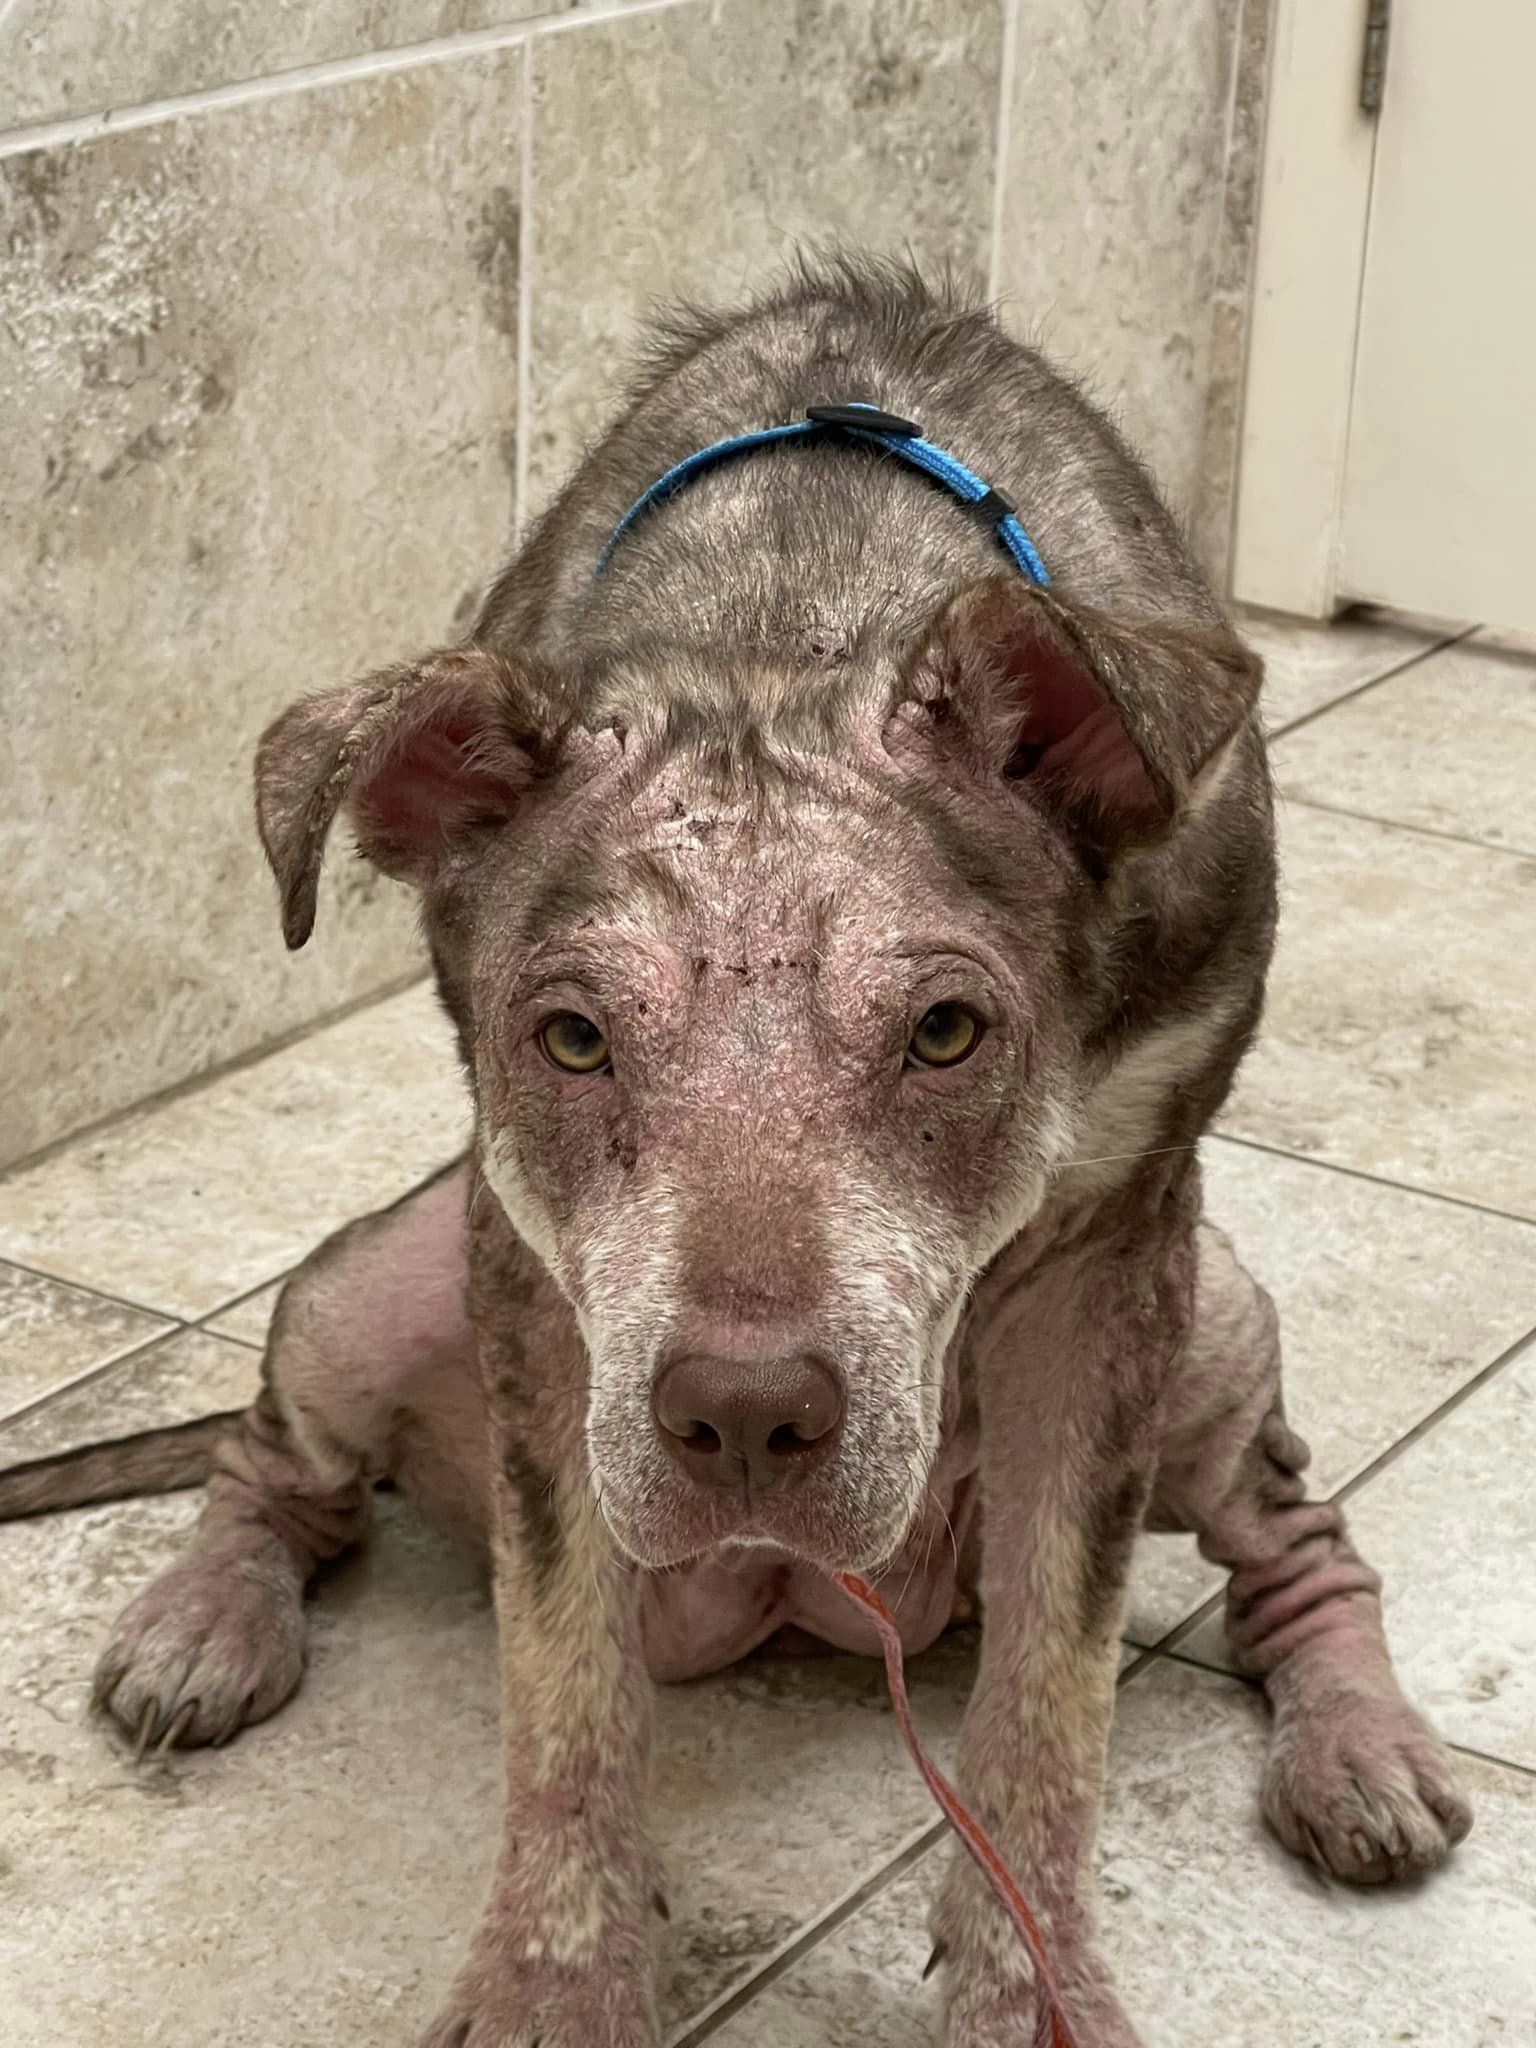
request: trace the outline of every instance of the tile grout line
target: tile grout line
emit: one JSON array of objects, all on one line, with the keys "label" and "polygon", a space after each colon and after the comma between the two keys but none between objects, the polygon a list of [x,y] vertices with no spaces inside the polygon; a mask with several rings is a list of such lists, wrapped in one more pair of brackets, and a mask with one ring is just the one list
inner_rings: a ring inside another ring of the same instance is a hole
[{"label": "tile grout line", "polygon": [[4,1432],[10,1425],[30,1418],[66,1397],[88,1388],[121,1368],[130,1367],[147,1354],[186,1335],[192,1326],[177,1323],[106,1359],[98,1362],[85,1371],[29,1400],[0,1417],[0,1449],[4,1448]]},{"label": "tile grout line", "polygon": [[[1208,1596],[1193,1610],[1176,1623],[1152,1644],[1135,1646],[1141,1649],[1145,1660],[1173,1654],[1179,1644],[1183,1642],[1223,1606],[1225,1599],[1225,1586]],[[1140,1669],[1139,1665],[1130,1668]]]},{"label": "tile grout line", "polygon": [[[1238,1686],[1250,1692],[1263,1691],[1260,1684],[1231,1669],[1179,1650],[1170,1651],[1148,1650],[1145,1654],[1145,1662],[1167,1661]],[[1448,1748],[1457,1754],[1521,1776],[1536,1779],[1536,1766],[1443,1736]]]},{"label": "tile grout line", "polygon": [[[894,1854],[804,1926],[744,1978],[724,1990],[699,2013],[692,2016],[668,2041],[668,2048],[695,2048],[813,1951],[946,1838],[949,1824],[941,1817],[908,1839]],[[1116,1676],[1116,1694],[1153,1661],[1153,1653],[1142,1652]]]},{"label": "tile grout line", "polygon": [[[142,1309],[142,1313],[153,1314],[171,1325],[97,1363],[0,1417],[0,1430],[90,1385],[153,1348],[192,1333],[202,1332],[216,1341],[263,1353],[266,1340],[260,1342],[208,1327],[211,1322],[238,1309],[261,1292],[288,1279],[298,1266],[291,1264],[265,1276],[190,1318],[170,1311]],[[438,1166],[411,1183],[384,1208],[392,1209],[404,1203],[441,1176],[445,1169]],[[40,1273],[36,1276],[67,1287],[76,1285],[50,1274]],[[107,1294],[100,1297],[134,1309],[139,1306]],[[101,1290],[83,1289],[94,1294]]]},{"label": "tile grout line", "polygon": [[1261,1684],[1228,1667],[1215,1664],[1180,1649],[1150,1649],[1146,1653],[1148,1663],[1166,1661],[1213,1676],[1243,1687],[1250,1692],[1262,1692]]},{"label": "tile grout line", "polygon": [[1448,1205],[1474,1214],[1493,1217],[1529,1228],[1536,1228],[1536,1218],[1445,1191],[1372,1173],[1364,1169],[1223,1128],[1219,1124],[1206,1131],[1205,1137],[1363,1182],[1369,1185]]},{"label": "tile grout line", "polygon": [[858,1882],[791,1937],[752,1972],[728,1988],[670,2037],[667,2048],[696,2048],[761,1993],[785,1976],[797,1963],[918,1862],[944,1837],[948,1825],[942,1818],[929,1823],[907,1841],[886,1862]]},{"label": "tile grout line", "polygon": [[1536,1345],[1536,1326],[1532,1326],[1410,1428],[1391,1445],[1339,1486],[1329,1499],[1340,1504],[1351,1501],[1355,1495],[1494,1379]]},{"label": "tile grout line", "polygon": [[513,22],[399,46],[320,61],[250,79],[231,81],[128,105],[21,126],[0,134],[0,159],[32,151],[92,141],[194,115],[217,112],[279,98],[302,91],[374,78],[513,48],[533,39],[592,29],[604,23],[700,4],[703,0],[602,0],[582,10],[545,11]]},{"label": "tile grout line", "polygon": [[[1536,1326],[1531,1326],[1419,1420],[1322,1499],[1342,1506],[1490,1382],[1536,1344]],[[1150,1644],[1131,1643],[1147,1657],[1176,1655],[1182,1643],[1222,1606],[1226,1592],[1225,1586],[1210,1594],[1203,1602]],[[1183,1659],[1205,1669],[1221,1670],[1192,1657]],[[1226,1671],[1224,1675],[1241,1678],[1241,1674]]]},{"label": "tile grout line", "polygon": [[532,407],[533,274],[536,257],[535,206],[535,149],[536,95],[534,85],[534,46],[531,42],[523,51],[519,180],[520,229],[519,234],[519,288],[517,330],[516,429],[513,548],[521,548],[526,531]]},{"label": "tile grout line", "polygon": [[1536,1779],[1536,1766],[1462,1743],[1451,1741],[1446,1737],[1448,1746],[1453,1752],[1500,1769],[1512,1772],[1522,1777]]},{"label": "tile grout line", "polygon": [[1130,1661],[1117,1676],[1116,1690],[1118,1695],[1119,1690],[1133,1678],[1138,1676],[1154,1662],[1157,1652],[1128,1638],[1121,1637],[1123,1647],[1135,1653]]},{"label": "tile grout line", "polygon": [[1367,812],[1305,796],[1287,790],[1278,782],[1277,790],[1284,803],[1292,809],[1302,809],[1365,823],[1381,828],[1523,860],[1536,859],[1536,849],[1509,845]]},{"label": "tile grout line", "polygon": [[103,1303],[138,1314],[152,1316],[174,1324],[181,1324],[186,1320],[173,1310],[153,1306],[92,1283],[66,1278],[22,1259],[11,1256],[0,1247],[0,1264],[57,1288],[86,1294]]},{"label": "tile grout line", "polygon": [[[192,1316],[171,1308],[152,1306],[83,1281],[67,1278],[20,1260],[0,1256],[0,1263],[67,1291],[89,1294],[102,1302],[157,1319],[170,1326],[116,1355],[121,1358],[160,1338],[203,1327],[207,1323],[242,1306],[255,1295],[287,1278],[295,1266],[285,1266]],[[405,1198],[427,1184],[431,1174],[424,1181],[413,1183],[405,1192]],[[251,1340],[234,1338],[229,1341],[250,1345]]]},{"label": "tile grout line", "polygon": [[212,1320],[232,1312],[269,1287],[286,1279],[295,1268],[287,1267],[192,1318],[173,1316],[165,1311],[150,1311],[169,1325],[115,1353],[0,1416],[0,1449],[4,1443],[3,1432],[11,1424],[25,1419],[101,1381],[121,1368],[130,1367],[147,1353],[192,1334],[205,1334],[217,1342],[264,1354],[265,1343],[208,1328]]},{"label": "tile grout line", "polygon": [[1012,121],[1020,0],[999,0],[1003,23],[1000,62],[999,100],[997,113],[987,288],[988,304],[996,308],[1000,297],[1008,167],[1011,144]]},{"label": "tile grout line", "polygon": [[0,1451],[5,1447],[5,1431],[13,1424],[27,1419],[50,1406],[64,1395],[76,1392],[122,1367],[128,1367],[148,1352],[184,1334],[182,1325],[173,1325],[167,1329],[156,1332],[94,1364],[85,1371],[58,1385],[49,1388],[0,1415]]},{"label": "tile grout line", "polygon": [[[349,999],[307,1021],[155,1091],[56,1138],[0,1168],[0,1186],[46,1164],[74,1146],[97,1139],[145,1113],[158,1110],[247,1069],[373,1007],[379,1006],[431,980],[431,969],[425,964],[377,988]],[[0,1260],[7,1256],[0,1241]]]},{"label": "tile grout line", "polygon": [[[948,1831],[942,1820],[927,1827],[814,1920],[803,1927],[752,1973],[728,1989],[670,2038],[668,2048],[695,2048],[788,1972],[936,1847]],[[1250,1692],[1262,1691],[1261,1685],[1243,1675],[1175,1649],[1127,1644],[1139,1654],[1116,1676],[1116,1695],[1133,1679],[1162,1662],[1170,1662]],[[1536,1768],[1465,1744],[1447,1742],[1452,1751],[1517,1775],[1536,1778]],[[1195,1623],[1223,1597],[1218,1593],[1180,1627]],[[1172,1642],[1176,1630],[1162,1640]]]},{"label": "tile grout line", "polygon": [[[1251,140],[1256,165],[1263,162],[1275,37],[1271,34],[1268,16],[1271,0],[1239,0],[1235,12],[1221,178],[1221,203],[1216,213],[1211,244],[1212,263],[1209,314],[1205,327],[1206,398],[1201,410],[1199,445],[1201,461],[1212,444],[1211,394],[1216,381],[1212,366],[1217,354],[1217,313],[1223,302],[1237,298],[1244,307],[1248,298],[1247,279],[1240,288],[1224,282],[1227,259],[1252,241],[1253,220],[1247,233],[1241,225],[1233,171],[1240,107],[1246,84],[1254,87],[1260,111]],[[1237,502],[1240,460],[1245,421],[1251,320],[1241,317],[1233,388],[1235,395],[1230,442],[1213,483],[1226,497],[1213,540],[1219,540],[1221,575],[1218,597],[1230,606],[1236,547]],[[1246,62],[1252,26],[1262,10],[1265,17],[1261,30],[1263,48],[1255,76],[1250,79]],[[1252,261],[1242,267],[1251,272]]]},{"label": "tile grout line", "polygon": [[[1388,681],[1460,644],[1482,630],[1481,625],[1473,624],[1448,633],[1443,637],[1395,662],[1329,701],[1266,733],[1266,743],[1270,748],[1283,739],[1350,703]],[[1241,637],[1242,618],[1238,622]]]}]

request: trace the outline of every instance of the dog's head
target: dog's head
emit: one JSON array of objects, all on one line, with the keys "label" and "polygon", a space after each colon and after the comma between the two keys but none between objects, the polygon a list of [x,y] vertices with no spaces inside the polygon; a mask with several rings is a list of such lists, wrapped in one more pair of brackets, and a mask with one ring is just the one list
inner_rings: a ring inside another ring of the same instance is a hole
[{"label": "dog's head", "polygon": [[267,732],[258,759],[258,811],[292,946],[309,936],[324,836],[345,804],[369,859],[420,887],[438,973],[466,1046],[485,1181],[571,1301],[591,1355],[588,1450],[615,1535],[642,1564],[665,1565],[721,1543],[771,1543],[835,1566],[871,1569],[897,1549],[919,1505],[941,1432],[948,1353],[971,1282],[1036,1212],[1075,1132],[1091,998],[1114,935],[1100,907],[1124,856],[1175,831],[1200,775],[1252,709],[1255,666],[1225,630],[1124,630],[1014,582],[989,581],[960,594],[908,649],[848,650],[791,672],[729,651],[654,646],[560,676],[473,644],[297,704]]}]

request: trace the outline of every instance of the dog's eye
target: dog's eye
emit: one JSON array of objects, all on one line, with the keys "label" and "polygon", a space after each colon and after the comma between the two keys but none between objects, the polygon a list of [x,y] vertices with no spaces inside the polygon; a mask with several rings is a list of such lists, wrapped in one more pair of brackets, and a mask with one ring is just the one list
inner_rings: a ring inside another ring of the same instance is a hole
[{"label": "dog's eye", "polygon": [[975,1048],[982,1034],[982,1023],[972,1012],[955,1003],[941,1003],[929,1009],[919,1022],[909,1043],[909,1058],[918,1064],[935,1067],[953,1066],[966,1058]]},{"label": "dog's eye", "polygon": [[543,1027],[540,1040],[546,1055],[559,1068],[572,1073],[593,1073],[609,1064],[609,1050],[606,1038],[596,1025],[579,1013],[565,1012],[553,1016]]}]

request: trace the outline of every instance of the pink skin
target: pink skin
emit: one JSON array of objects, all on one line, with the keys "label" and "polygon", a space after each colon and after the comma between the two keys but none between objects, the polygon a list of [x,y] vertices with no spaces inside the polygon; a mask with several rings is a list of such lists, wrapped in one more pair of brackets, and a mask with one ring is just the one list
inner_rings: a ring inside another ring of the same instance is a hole
[{"label": "pink skin", "polygon": [[[1083,2048],[1135,2042],[1095,1950],[1086,1868],[1099,1797],[1126,1561],[1140,1518],[1190,1528],[1232,1569],[1240,1640],[1278,1708],[1267,1808],[1281,1836],[1338,1872],[1363,1879],[1436,1861],[1467,1824],[1439,1747],[1395,1691],[1373,1588],[1331,1508],[1302,1508],[1264,1299],[1198,1221],[1192,1141],[1220,1098],[1253,1014],[1265,935],[1190,1012],[1208,1032],[1113,1108],[1150,1156],[1109,1179],[1073,1177],[1073,1142],[1116,1070],[1115,1033],[1145,989],[1105,996],[1119,961],[1161,915],[1145,977],[1218,957],[1230,883],[1202,910],[1223,832],[1263,811],[1262,772],[1249,761],[1225,796],[1192,780],[1233,731],[1242,661],[1212,635],[1182,646],[1161,626],[1132,644],[986,586],[949,608],[905,678],[879,672],[833,759],[782,741],[766,768],[669,745],[655,710],[675,678],[629,678],[551,753],[514,665],[472,648],[295,707],[262,745],[260,811],[294,943],[307,934],[323,837],[345,795],[373,859],[417,884],[476,1099],[477,1151],[468,1171],[326,1248],[289,1290],[269,1361],[272,1397],[243,1430],[190,1569],[228,1575],[232,1527],[263,1557],[287,1555],[250,1630],[273,1649],[267,1689],[220,1687],[229,1645],[200,1666],[198,1715],[217,1728],[293,1684],[292,1613],[313,1560],[353,1534],[366,1479],[391,1471],[489,1531],[501,1623],[508,1793],[505,1843],[486,1917],[429,2048],[654,2048],[648,1953],[655,1871],[642,1816],[649,1718],[646,1666],[671,1676],[733,1657],[784,1623],[873,1648],[815,1567],[881,1570],[910,1644],[981,1596],[983,1660],[962,1743],[962,1786],[1042,1917]],[[846,1402],[836,1443],[786,1491],[702,1490],[670,1457],[651,1408],[658,1372],[702,1351],[723,1373],[792,1356],[830,1360]],[[1033,1994],[1012,1934],[961,1864],[935,1920],[950,1967],[950,2048],[997,2048],[1031,2038]],[[161,1611],[114,1645],[117,1690],[179,1712]],[[1138,668],[1173,737],[1142,751],[1078,650],[1094,644],[1107,675]],[[980,1027],[969,1058],[944,1070],[913,1063],[914,1029],[933,1004],[960,1004]],[[1151,836],[1189,805],[1173,881],[1148,858],[1120,893],[1103,879],[1122,841]],[[542,1034],[567,1013],[599,1030],[611,1063],[578,1076],[552,1062]],[[753,674],[759,699],[792,703],[798,678]]]},{"label": "pink skin", "polygon": [[[490,1144],[549,1234],[544,1256],[575,1309],[592,1357],[587,1444],[609,1525],[630,1555],[649,1567],[677,1564],[728,1541],[767,1542],[827,1564],[878,1571],[906,1540],[937,1454],[946,1351],[966,1285],[995,1247],[998,1216],[1015,1213],[1039,1186],[1052,1137],[1035,1122],[1027,971],[978,917],[963,922],[935,888],[897,888],[884,877],[869,793],[850,783],[840,802],[800,808],[785,828],[796,852],[776,857],[745,823],[714,828],[651,881],[660,855],[648,820],[608,857],[616,877],[639,869],[616,914],[544,941],[511,977],[484,969],[474,983],[478,1094],[496,1130]],[[838,1362],[848,1402],[840,1454],[794,1490],[753,1499],[702,1491],[668,1459],[650,1419],[651,1386],[660,1360],[699,1350],[728,1363],[814,1351]],[[983,1025],[974,1053],[953,1069],[924,1068],[905,1055],[918,1020],[934,1003],[961,1004]],[[540,1048],[540,1030],[559,1013],[578,1013],[604,1034],[613,1064],[598,1074],[563,1073]],[[709,817],[705,799],[669,780],[654,803]],[[853,820],[868,835],[856,858],[845,849]]]}]

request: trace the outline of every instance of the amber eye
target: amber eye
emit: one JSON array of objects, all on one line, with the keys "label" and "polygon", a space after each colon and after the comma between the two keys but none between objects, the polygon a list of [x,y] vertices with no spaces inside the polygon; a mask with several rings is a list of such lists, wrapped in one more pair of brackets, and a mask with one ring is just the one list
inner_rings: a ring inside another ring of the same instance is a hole
[{"label": "amber eye", "polygon": [[603,1033],[587,1018],[573,1011],[554,1015],[543,1027],[540,1037],[544,1052],[557,1067],[573,1073],[591,1073],[609,1064],[609,1048]]},{"label": "amber eye", "polygon": [[954,1066],[967,1057],[974,1049],[982,1034],[982,1024],[973,1013],[957,1004],[941,1003],[929,1009],[919,1022],[909,1043],[908,1056],[919,1064],[936,1067]]}]

